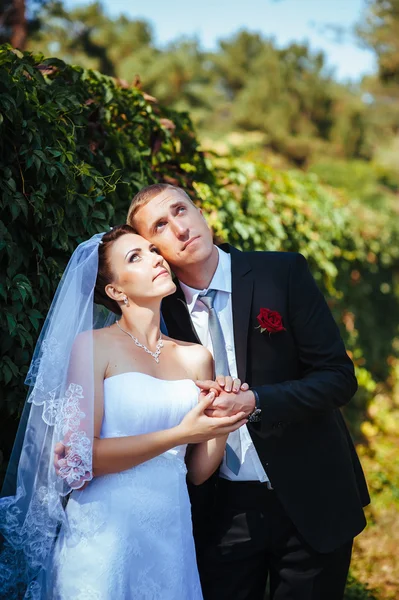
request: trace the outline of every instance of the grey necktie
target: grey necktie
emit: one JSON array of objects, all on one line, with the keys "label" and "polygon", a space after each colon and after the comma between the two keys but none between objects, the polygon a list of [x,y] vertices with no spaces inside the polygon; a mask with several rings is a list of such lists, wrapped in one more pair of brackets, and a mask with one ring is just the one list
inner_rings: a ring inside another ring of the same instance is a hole
[{"label": "grey necktie", "polygon": [[[230,375],[230,372],[222,328],[214,306],[214,301],[217,290],[210,289],[206,294],[199,297],[199,300],[207,307],[209,315],[209,330],[212,341],[216,375]],[[226,444],[226,465],[236,476],[239,472],[241,464],[241,444],[239,430],[231,433]]]}]

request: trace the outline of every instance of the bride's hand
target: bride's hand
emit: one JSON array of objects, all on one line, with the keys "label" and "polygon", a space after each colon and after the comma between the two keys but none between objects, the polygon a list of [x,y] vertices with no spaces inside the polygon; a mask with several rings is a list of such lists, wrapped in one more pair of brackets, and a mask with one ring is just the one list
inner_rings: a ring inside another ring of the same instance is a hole
[{"label": "bride's hand", "polygon": [[[60,463],[61,460],[65,459],[67,447],[60,441],[55,444],[54,449],[54,459],[53,463],[55,471],[57,476],[60,477],[60,469],[62,465]],[[88,486],[90,482],[88,480],[83,486],[79,488],[80,492]]]},{"label": "bride's hand", "polygon": [[59,475],[60,467],[59,461],[65,458],[66,450],[66,446],[61,442],[57,442],[54,448],[54,466],[57,476]]},{"label": "bride's hand", "polygon": [[194,383],[204,391],[214,391],[218,393],[225,391],[225,392],[229,392],[238,393],[241,391],[246,391],[249,389],[249,385],[245,381],[243,384],[239,378],[234,378],[231,376],[217,375],[215,381],[209,380],[204,381],[202,380],[198,380]]},{"label": "bride's hand", "polygon": [[208,417],[205,412],[212,403],[215,398],[215,392],[210,392],[206,395],[200,394],[198,404],[185,416],[178,427],[185,444],[186,443],[201,443],[217,437],[226,436],[248,422],[244,412],[240,412],[232,416],[226,417]]}]

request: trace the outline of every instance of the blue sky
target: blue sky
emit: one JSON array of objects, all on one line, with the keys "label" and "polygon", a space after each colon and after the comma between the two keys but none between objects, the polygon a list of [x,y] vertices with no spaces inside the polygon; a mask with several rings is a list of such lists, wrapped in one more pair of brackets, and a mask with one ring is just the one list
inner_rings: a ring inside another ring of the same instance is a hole
[{"label": "blue sky", "polygon": [[[194,2],[187,0],[150,0],[138,3],[130,3],[125,0],[104,0],[103,4],[110,15],[114,16],[123,13],[132,18],[139,18],[149,21],[152,25],[157,43],[163,45],[182,36],[197,37],[205,49],[212,49],[216,47],[218,39],[227,37],[242,28],[261,33],[269,37],[274,37],[278,45],[282,46],[292,41],[309,41],[312,48],[325,50],[329,66],[334,67],[336,75],[340,80],[357,79],[363,74],[372,72],[375,68],[374,55],[368,50],[361,48],[350,34],[352,27],[360,18],[365,5],[365,0],[198,0]],[[348,33],[341,44],[336,43],[331,32],[325,30],[325,24],[343,27]],[[87,3],[80,0],[67,0],[66,5],[71,6]]]}]

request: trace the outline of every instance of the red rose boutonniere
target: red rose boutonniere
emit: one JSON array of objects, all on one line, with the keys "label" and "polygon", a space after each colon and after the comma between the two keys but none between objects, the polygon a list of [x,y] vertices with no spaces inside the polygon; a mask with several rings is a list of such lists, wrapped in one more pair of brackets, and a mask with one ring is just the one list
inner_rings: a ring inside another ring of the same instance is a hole
[{"label": "red rose boutonniere", "polygon": [[269,335],[283,331],[287,331],[286,330],[282,323],[282,318],[280,314],[276,311],[271,310],[267,308],[261,308],[259,314],[257,318],[261,332],[268,331]]}]

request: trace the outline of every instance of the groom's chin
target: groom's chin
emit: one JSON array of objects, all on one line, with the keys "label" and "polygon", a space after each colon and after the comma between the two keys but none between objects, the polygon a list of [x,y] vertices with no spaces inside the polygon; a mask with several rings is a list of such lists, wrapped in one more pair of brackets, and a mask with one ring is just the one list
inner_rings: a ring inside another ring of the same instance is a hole
[{"label": "groom's chin", "polygon": [[196,244],[194,241],[192,247],[188,247],[184,256],[184,260],[185,264],[192,264],[199,263],[197,264],[203,263],[207,261],[211,255],[213,250],[213,240],[210,244],[202,243]]}]

